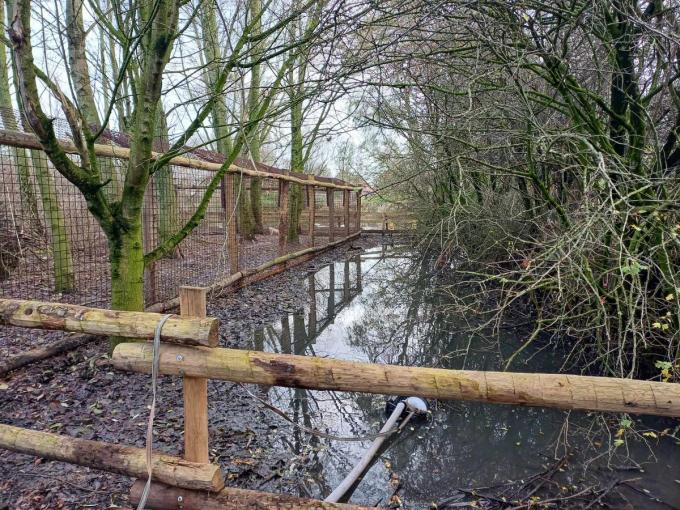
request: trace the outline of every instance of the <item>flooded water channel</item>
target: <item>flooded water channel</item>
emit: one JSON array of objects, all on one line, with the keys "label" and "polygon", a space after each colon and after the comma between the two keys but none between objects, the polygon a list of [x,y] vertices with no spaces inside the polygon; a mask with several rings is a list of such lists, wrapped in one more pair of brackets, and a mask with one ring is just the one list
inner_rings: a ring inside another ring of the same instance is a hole
[{"label": "flooded water channel", "polygon": [[[677,427],[677,421],[633,417],[635,432],[626,431],[624,443],[611,454],[618,417],[548,409],[460,402],[429,402],[433,414],[429,423],[406,428],[372,466],[351,497],[350,502],[385,506],[396,495],[406,508],[431,508],[432,503],[473,501],[475,495],[458,489],[490,488],[479,491],[500,494],[509,481],[516,482],[505,489],[509,499],[518,485],[554,467],[558,474],[542,483],[537,495],[574,494],[598,483],[603,488],[622,480],[629,480],[616,488],[621,495],[611,500],[627,508],[680,508],[680,448],[673,439],[642,436],[642,432]],[[500,335],[472,333],[468,320],[446,310],[446,297],[436,291],[436,279],[426,263],[399,247],[377,247],[315,270],[299,288],[309,296],[308,306],[254,333],[251,347],[274,352],[329,357],[368,362],[457,369],[498,370],[526,338],[527,330],[505,326]],[[269,400],[300,425],[340,436],[359,436],[378,431],[385,419],[386,396],[273,388],[268,391]],[[294,426],[289,434],[281,434],[278,447],[305,461],[300,480],[300,494],[323,498],[331,492],[360,457],[371,442],[344,442],[318,438]],[[528,348],[513,365],[514,371],[555,372],[561,368],[563,353],[556,348],[538,345]]]}]

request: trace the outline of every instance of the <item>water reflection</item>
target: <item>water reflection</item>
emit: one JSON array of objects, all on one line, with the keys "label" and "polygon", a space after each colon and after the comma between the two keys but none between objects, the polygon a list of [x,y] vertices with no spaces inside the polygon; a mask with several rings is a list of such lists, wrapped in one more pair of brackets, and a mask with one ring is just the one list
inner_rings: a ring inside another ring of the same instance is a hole
[{"label": "water reflection", "polygon": [[[522,332],[516,329],[503,330],[501,337],[471,333],[470,318],[452,315],[446,308],[447,297],[437,292],[430,261],[415,257],[396,248],[380,247],[323,267],[307,276],[305,284],[309,306],[254,333],[252,347],[269,351],[403,365],[490,370],[500,369],[504,358],[523,342]],[[351,502],[373,504],[386,501],[395,490],[389,479],[396,474],[403,483],[402,495],[407,508],[425,508],[450,494],[454,488],[492,486],[539,472],[564,453],[565,413],[547,409],[448,402],[435,404],[434,421],[400,437],[382,457],[390,462],[376,462],[354,494]],[[385,396],[279,388],[270,388],[267,395],[273,404],[285,410],[297,424],[342,436],[355,436],[377,431],[384,418]],[[290,437],[281,437],[281,445],[293,454],[305,460],[299,495],[324,497],[340,482],[369,443],[327,441],[293,427]],[[642,474],[666,501],[680,501],[680,489],[671,482],[662,482],[667,469],[680,469],[680,460],[673,449],[654,449],[659,460]],[[561,354],[555,350],[527,348],[518,362],[518,370],[556,372],[560,368]],[[585,457],[597,454],[586,435],[570,434],[570,447]],[[584,413],[572,413],[569,423],[572,431],[593,421]],[[567,471],[560,483],[577,483],[581,473]],[[650,459],[649,450],[641,447],[634,452],[639,463]]]}]

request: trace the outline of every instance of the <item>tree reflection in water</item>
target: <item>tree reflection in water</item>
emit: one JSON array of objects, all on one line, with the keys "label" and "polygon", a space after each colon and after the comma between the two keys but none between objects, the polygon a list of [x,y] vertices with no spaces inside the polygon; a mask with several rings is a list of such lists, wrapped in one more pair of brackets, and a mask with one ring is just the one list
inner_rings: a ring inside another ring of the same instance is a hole
[{"label": "tree reflection in water", "polygon": [[[397,249],[381,249],[359,253],[347,260],[331,264],[308,276],[305,283],[310,302],[307,307],[253,334],[253,347],[272,351],[403,365],[482,370],[501,370],[503,358],[523,343],[520,328],[503,328],[500,335],[477,331],[471,319],[446,312],[447,296],[438,292],[431,261]],[[435,404],[432,422],[398,438],[384,456],[390,463],[376,462],[352,497],[352,501],[374,504],[391,496],[390,471],[394,471],[404,484],[402,494],[407,507],[426,508],[430,502],[445,498],[454,488],[490,486],[527,477],[551,462],[563,433],[566,413],[548,409],[447,402]],[[282,388],[270,388],[268,395],[273,404],[285,410],[297,424],[342,436],[358,436],[377,431],[384,418],[385,396]],[[370,442],[346,442],[323,440],[293,427],[290,436],[281,439],[304,466],[300,494],[324,497],[340,482]],[[562,357],[559,351],[529,347],[516,365],[525,371],[558,372]],[[585,457],[596,455],[587,435],[571,434],[568,443]],[[572,413],[569,423],[575,431],[593,420],[584,413]],[[654,465],[672,464],[680,470],[680,460],[660,449],[653,452],[664,460]],[[680,499],[677,487],[661,484],[655,489],[667,495],[666,500]],[[638,461],[647,460],[650,451],[638,447]],[[561,482],[573,483],[568,471]],[[642,475],[654,479],[654,468]]]}]

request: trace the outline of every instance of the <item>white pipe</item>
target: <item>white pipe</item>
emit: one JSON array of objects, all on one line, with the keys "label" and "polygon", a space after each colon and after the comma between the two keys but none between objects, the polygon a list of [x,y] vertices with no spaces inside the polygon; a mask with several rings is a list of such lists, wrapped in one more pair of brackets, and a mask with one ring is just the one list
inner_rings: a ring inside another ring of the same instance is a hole
[{"label": "white pipe", "polygon": [[358,478],[366,469],[384,441],[391,435],[386,433],[392,431],[404,410],[407,405],[402,401],[397,404],[394,410],[380,431],[381,435],[374,440],[371,446],[366,452],[361,460],[324,501],[334,503],[338,502],[355,483]]}]

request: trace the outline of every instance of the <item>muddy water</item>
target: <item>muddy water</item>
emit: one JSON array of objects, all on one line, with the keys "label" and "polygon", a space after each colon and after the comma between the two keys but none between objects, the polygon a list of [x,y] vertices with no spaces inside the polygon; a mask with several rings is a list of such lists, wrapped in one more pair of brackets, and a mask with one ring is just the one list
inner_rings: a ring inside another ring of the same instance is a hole
[{"label": "muddy water", "polygon": [[[607,430],[618,430],[618,416],[472,403],[430,402],[432,417],[429,423],[407,428],[376,461],[351,496],[350,502],[385,505],[396,493],[405,508],[429,508],[433,502],[474,500],[474,496],[458,490],[487,487],[481,492],[511,495],[523,482],[553,466],[567,454],[553,481],[544,482],[538,494],[545,498],[576,493],[592,486],[608,487],[618,480],[631,480],[608,495],[616,508],[673,508],[680,506],[680,448],[673,439],[641,436],[644,431],[675,428],[677,421],[634,417],[633,430],[624,433],[625,444],[611,449],[614,439]],[[319,268],[300,283],[300,290],[308,295],[308,306],[254,333],[251,347],[274,352],[331,357],[369,362],[462,369],[497,370],[522,343],[528,333],[520,327],[504,327],[499,334],[473,334],[466,318],[446,312],[447,297],[436,291],[435,279],[426,264],[399,248],[380,247],[356,254],[351,258]],[[302,426],[341,436],[356,436],[377,431],[384,420],[385,396],[270,388],[267,398]],[[281,427],[279,447],[290,453],[300,474],[299,494],[323,498],[332,491],[368,447],[369,442],[349,442],[322,440],[273,418]],[[565,354],[554,348],[538,345],[529,347],[514,363],[515,371],[558,372]]]}]

